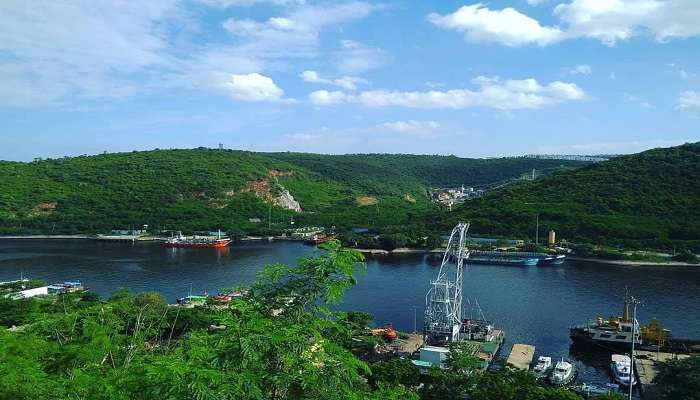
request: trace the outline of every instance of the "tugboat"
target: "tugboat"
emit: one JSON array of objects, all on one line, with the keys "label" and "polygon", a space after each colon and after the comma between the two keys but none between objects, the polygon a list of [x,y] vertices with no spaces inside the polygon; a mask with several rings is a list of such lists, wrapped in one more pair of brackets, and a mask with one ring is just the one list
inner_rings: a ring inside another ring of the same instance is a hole
[{"label": "tugboat", "polygon": [[540,356],[536,365],[534,366],[533,371],[534,374],[537,379],[543,379],[548,377],[553,366],[551,357],[545,356]]},{"label": "tugboat", "polygon": [[576,370],[575,365],[571,363],[563,360],[557,362],[551,375],[549,379],[551,384],[555,386],[564,386],[568,385],[572,383],[576,377]]},{"label": "tugboat", "polygon": [[623,386],[629,387],[630,384],[634,386],[636,383],[636,379],[632,370],[631,369],[631,360],[629,356],[617,354],[612,354],[611,370],[614,380],[618,383]]},{"label": "tugboat", "polygon": [[574,346],[592,347],[612,352],[621,352],[628,351],[633,339],[636,348],[641,349],[655,351],[662,347],[669,338],[670,331],[662,328],[656,320],[652,320],[648,326],[640,326],[639,322],[630,317],[629,309],[630,297],[627,291],[624,298],[623,315],[610,317],[607,321],[598,316],[594,323],[589,321],[584,325],[580,325],[570,328],[570,337]]},{"label": "tugboat", "polygon": [[222,237],[221,231],[219,229],[217,238],[195,236],[191,237],[184,237],[179,230],[177,235],[169,238],[163,243],[163,246],[168,247],[198,248],[224,248],[228,246],[231,241],[231,239],[227,237]]}]

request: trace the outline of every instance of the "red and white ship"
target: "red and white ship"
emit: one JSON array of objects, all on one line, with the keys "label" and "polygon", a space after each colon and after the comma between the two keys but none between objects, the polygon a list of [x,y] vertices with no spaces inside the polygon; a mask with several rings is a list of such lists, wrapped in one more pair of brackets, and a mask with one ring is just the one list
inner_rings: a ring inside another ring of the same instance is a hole
[{"label": "red and white ship", "polygon": [[228,246],[231,241],[231,239],[227,237],[222,237],[220,229],[216,238],[207,236],[203,237],[197,236],[187,237],[178,231],[178,234],[166,240],[163,244],[166,247],[200,248],[224,248]]}]

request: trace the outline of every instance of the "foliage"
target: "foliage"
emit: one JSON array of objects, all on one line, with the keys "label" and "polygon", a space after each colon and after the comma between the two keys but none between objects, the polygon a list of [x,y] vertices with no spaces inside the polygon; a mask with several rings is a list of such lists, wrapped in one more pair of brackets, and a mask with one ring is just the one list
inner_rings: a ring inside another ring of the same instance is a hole
[{"label": "foliage", "polygon": [[[85,233],[108,232],[113,229],[139,228],[146,223],[151,230],[209,231],[221,228],[236,236],[244,234],[278,234],[292,226],[291,219],[303,224],[337,226],[342,229],[358,226],[376,227],[406,224],[428,211],[437,209],[428,199],[429,188],[435,185],[485,184],[516,177],[532,168],[553,169],[562,164],[572,168],[583,163],[528,159],[478,160],[436,156],[374,155],[333,156],[290,153],[258,153],[200,148],[191,150],[160,150],[41,160],[28,163],[0,162],[0,233]],[[267,204],[285,187],[299,201],[304,211],[300,214]],[[377,199],[374,205],[360,206],[356,200],[364,195]],[[262,223],[249,222],[257,217]],[[268,220],[274,229],[268,229]]]},{"label": "foliage", "polygon": [[655,378],[654,382],[657,383],[659,390],[670,400],[696,400],[700,399],[700,356],[694,356],[684,359],[676,359],[660,364],[658,373]]},{"label": "foliage", "polygon": [[560,238],[575,242],[594,243],[631,249],[653,248],[658,249],[684,249],[700,251],[700,179],[700,142],[669,148],[652,150],[586,166],[576,170],[556,172],[540,181],[518,183],[490,193],[483,198],[467,202],[447,216],[437,216],[433,230],[439,227],[444,230],[453,225],[455,220],[469,220],[472,224],[472,231],[492,235],[507,235],[534,240],[536,215],[539,215],[540,233],[554,229]]}]

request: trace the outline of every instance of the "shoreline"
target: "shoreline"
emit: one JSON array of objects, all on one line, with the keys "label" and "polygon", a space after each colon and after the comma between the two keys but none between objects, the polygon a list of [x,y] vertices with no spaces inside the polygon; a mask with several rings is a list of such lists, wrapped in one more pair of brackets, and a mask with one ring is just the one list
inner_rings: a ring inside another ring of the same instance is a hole
[{"label": "shoreline", "polygon": [[621,266],[650,267],[658,266],[665,267],[700,267],[700,264],[696,264],[676,261],[662,262],[645,261],[623,260],[612,260],[597,258],[571,256],[567,256],[567,260],[574,261],[582,261],[595,263]]}]

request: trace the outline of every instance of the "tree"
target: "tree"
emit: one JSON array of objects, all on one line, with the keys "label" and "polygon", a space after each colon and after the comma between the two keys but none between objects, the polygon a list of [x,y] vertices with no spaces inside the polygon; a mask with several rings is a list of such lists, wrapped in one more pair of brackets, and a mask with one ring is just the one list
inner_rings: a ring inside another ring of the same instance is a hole
[{"label": "tree", "polygon": [[696,400],[700,399],[700,356],[693,356],[683,359],[676,359],[660,364],[658,373],[654,380],[661,392],[670,400]]},{"label": "tree", "polygon": [[412,364],[410,360],[403,358],[397,358],[389,360],[375,363],[371,367],[371,374],[369,378],[370,383],[374,388],[389,387],[394,387],[400,385],[410,387],[418,385],[420,376],[420,372],[416,366]]}]

